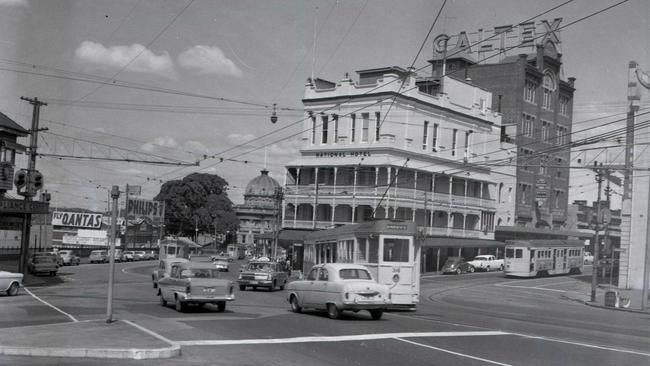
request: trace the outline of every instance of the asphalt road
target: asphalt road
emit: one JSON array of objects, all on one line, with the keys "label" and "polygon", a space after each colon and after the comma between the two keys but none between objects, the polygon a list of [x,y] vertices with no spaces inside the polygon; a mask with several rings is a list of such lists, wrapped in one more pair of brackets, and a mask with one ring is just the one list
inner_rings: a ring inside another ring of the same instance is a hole
[{"label": "asphalt road", "polygon": [[[155,265],[154,261],[116,264],[114,318],[131,320],[170,339],[183,343],[183,354],[176,359],[139,361],[25,358],[0,356],[0,364],[23,365],[137,365],[215,364],[220,365],[449,365],[650,365],[650,320],[647,314],[630,313],[590,307],[570,299],[566,294],[583,288],[590,275],[520,280],[505,278],[500,272],[467,274],[456,276],[426,276],[422,279],[421,302],[416,312],[392,312],[375,322],[364,312],[345,314],[341,320],[330,320],[324,313],[311,312],[300,314],[291,313],[285,299],[285,291],[236,291],[237,300],[229,303],[224,314],[212,308],[192,308],[188,313],[178,313],[171,307],[160,306],[149,276]],[[38,304],[24,291],[21,296],[0,298],[0,327],[41,324],[105,318],[108,265],[98,264],[61,268],[58,278],[38,287],[28,287],[34,295],[60,309],[64,314],[43,304]],[[239,263],[233,263],[225,276],[234,280],[238,273]]]}]

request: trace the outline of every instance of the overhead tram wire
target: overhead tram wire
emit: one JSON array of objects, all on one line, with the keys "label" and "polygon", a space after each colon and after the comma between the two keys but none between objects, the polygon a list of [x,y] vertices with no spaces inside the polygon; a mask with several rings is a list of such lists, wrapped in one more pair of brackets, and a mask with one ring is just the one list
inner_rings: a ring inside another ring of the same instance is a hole
[{"label": "overhead tram wire", "polygon": [[[628,0],[624,0],[617,3],[592,13],[576,20],[557,29],[557,30],[561,30],[582,21],[627,2]],[[574,0],[569,0],[564,2],[529,19],[534,19],[540,16],[565,5],[572,2]],[[276,143],[303,133],[308,130],[299,132],[298,134],[293,134],[284,138],[262,146],[263,147]],[[340,102],[334,106],[321,111],[318,113],[323,113],[333,109],[345,102]],[[285,127],[285,128],[304,121],[309,117],[306,117]],[[472,46],[488,41],[491,37],[489,37],[473,44]],[[495,54],[496,55],[488,56],[478,61],[481,62],[499,55]],[[381,86],[377,86],[363,94],[368,94],[378,89]],[[234,156],[237,157],[258,150],[259,148]],[[430,67],[430,64],[416,70],[417,71]],[[513,49],[519,46],[521,44],[509,47],[507,50]],[[388,84],[397,81],[397,79],[386,84],[382,84],[381,87],[384,87]],[[458,71],[454,71],[453,72],[449,72],[443,76],[447,76]],[[543,37],[544,35],[532,38],[535,40]],[[218,161],[214,164],[208,167],[212,167],[220,163]],[[228,152],[238,147],[234,147],[227,150]],[[250,141],[259,140],[261,137]],[[409,89],[410,90],[416,89],[416,87]],[[525,22],[525,21],[519,23],[519,25]],[[453,53],[449,56],[455,55]],[[268,136],[268,134],[262,137]],[[368,108],[365,107],[361,109]],[[219,154],[225,153],[223,152]],[[202,170],[207,168],[203,168]]]}]

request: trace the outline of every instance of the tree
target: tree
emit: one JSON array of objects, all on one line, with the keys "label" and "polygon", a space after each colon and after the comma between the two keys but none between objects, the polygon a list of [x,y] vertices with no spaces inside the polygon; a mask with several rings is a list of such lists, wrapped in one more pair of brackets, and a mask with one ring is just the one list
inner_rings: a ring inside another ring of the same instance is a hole
[{"label": "tree", "polygon": [[180,235],[193,236],[196,228],[204,232],[214,232],[224,234],[229,231],[236,231],[239,226],[239,221],[233,209],[233,205],[226,192],[228,184],[224,179],[217,175],[201,173],[193,173],[181,179],[164,182],[155,200],[165,201],[165,221],[166,231]]}]

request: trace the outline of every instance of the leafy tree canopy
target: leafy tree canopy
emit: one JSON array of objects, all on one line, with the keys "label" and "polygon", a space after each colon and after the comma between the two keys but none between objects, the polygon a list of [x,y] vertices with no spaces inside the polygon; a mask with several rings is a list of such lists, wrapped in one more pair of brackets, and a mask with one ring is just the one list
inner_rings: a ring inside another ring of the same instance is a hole
[{"label": "leafy tree canopy", "polygon": [[165,201],[165,223],[167,232],[190,236],[194,235],[196,226],[202,232],[225,234],[228,231],[236,231],[239,226],[239,221],[234,211],[232,202],[228,197],[226,191],[228,184],[224,179],[215,174],[193,173],[180,180],[174,180],[165,182],[155,200]]}]

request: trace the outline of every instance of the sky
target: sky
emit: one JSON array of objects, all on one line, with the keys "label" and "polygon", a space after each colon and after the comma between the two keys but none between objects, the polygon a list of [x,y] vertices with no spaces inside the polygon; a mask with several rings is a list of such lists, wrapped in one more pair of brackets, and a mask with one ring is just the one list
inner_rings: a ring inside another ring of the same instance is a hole
[{"label": "sky", "polygon": [[[38,153],[37,168],[45,175],[45,187],[52,195],[52,206],[106,210],[110,186],[141,185],[143,198],[154,198],[164,181],[181,178],[195,171],[218,174],[229,182],[229,198],[242,204],[245,185],[265,167],[282,184],[285,164],[298,156],[305,80],[312,75],[337,82],[348,72],[391,65],[425,67],[432,54],[433,37],[521,22],[567,1],[491,0],[446,0],[437,22],[433,22],[444,1],[418,0],[308,0],[224,1],[200,0],[78,0],[0,0],[0,111],[24,127],[31,125],[32,106],[19,97],[37,98],[49,103],[40,110],[40,128]],[[628,63],[633,60],[649,71],[648,38],[648,1],[630,0],[585,20],[579,19],[621,2],[612,0],[574,0],[534,20],[563,18],[560,36],[564,77],[576,77],[573,121],[576,140],[623,123],[599,126],[625,117]],[[595,179],[588,170],[572,169],[569,199],[595,200]],[[622,162],[619,149],[576,151],[574,161]],[[187,166],[143,164],[140,160],[191,165]],[[275,103],[279,122],[272,124],[269,118]],[[27,167],[26,155],[19,155],[17,167]],[[71,159],[64,156],[85,156],[93,159]]]}]

